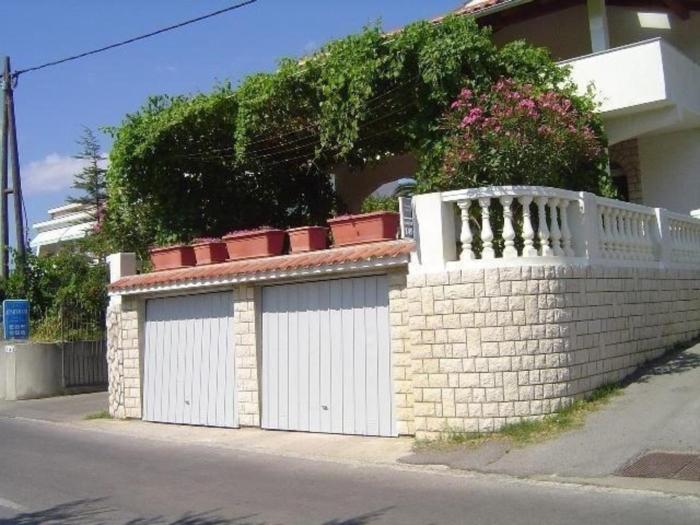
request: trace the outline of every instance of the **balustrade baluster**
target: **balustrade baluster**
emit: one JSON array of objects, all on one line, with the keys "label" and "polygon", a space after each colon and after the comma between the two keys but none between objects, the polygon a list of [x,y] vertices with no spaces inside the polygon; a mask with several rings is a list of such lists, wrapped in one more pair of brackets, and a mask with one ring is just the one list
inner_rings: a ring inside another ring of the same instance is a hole
[{"label": "balustrade baluster", "polygon": [[509,196],[500,196],[500,202],[503,208],[504,225],[503,230],[504,248],[503,257],[508,259],[517,258],[518,254],[514,241],[516,237],[512,219],[512,210],[511,206],[513,201],[513,198]]},{"label": "balustrade baluster", "polygon": [[550,233],[547,225],[546,210],[545,206],[546,206],[548,199],[547,197],[537,197],[536,201],[538,208],[538,216],[539,220],[538,229],[538,237],[540,245],[540,256],[550,256],[554,254],[549,242]]},{"label": "balustrade baluster", "polygon": [[550,228],[550,235],[552,242],[553,254],[556,256],[563,256],[564,252],[561,246],[561,240],[562,236],[559,224],[558,212],[558,208],[560,200],[557,198],[552,198],[549,202]]},{"label": "balustrade baluster", "polygon": [[494,237],[490,222],[490,211],[489,207],[491,198],[488,197],[484,198],[479,198],[478,201],[481,208],[482,216],[482,229],[481,233],[482,247],[482,259],[491,259],[495,258],[495,252],[493,248],[493,242]]},{"label": "balustrade baluster", "polygon": [[534,231],[532,225],[532,219],[530,209],[530,205],[533,199],[531,196],[524,196],[517,198],[522,206],[523,214],[523,233],[522,231],[524,245],[523,250],[523,257],[533,257],[537,256],[537,251],[534,245]]},{"label": "balustrade baluster", "polygon": [[609,240],[608,225],[607,221],[605,217],[605,209],[601,209],[600,207],[597,207],[598,223],[600,242],[599,246],[601,255],[604,259],[605,258],[609,257]]},{"label": "balustrade baluster", "polygon": [[610,216],[611,226],[610,230],[611,236],[611,258],[621,258],[622,248],[621,236],[620,232],[619,211],[618,209],[610,209]]},{"label": "balustrade baluster", "polygon": [[572,235],[568,223],[568,216],[567,211],[571,201],[564,199],[560,200],[559,209],[561,220],[561,227],[562,239],[564,255],[570,257],[575,256],[575,252],[572,247]]},{"label": "balustrade baluster", "polygon": [[461,212],[461,232],[460,239],[462,246],[462,250],[460,256],[460,260],[464,261],[469,260],[473,260],[475,257],[472,248],[473,237],[470,226],[469,215],[469,211],[472,201],[468,199],[468,200],[459,201],[458,206]]}]

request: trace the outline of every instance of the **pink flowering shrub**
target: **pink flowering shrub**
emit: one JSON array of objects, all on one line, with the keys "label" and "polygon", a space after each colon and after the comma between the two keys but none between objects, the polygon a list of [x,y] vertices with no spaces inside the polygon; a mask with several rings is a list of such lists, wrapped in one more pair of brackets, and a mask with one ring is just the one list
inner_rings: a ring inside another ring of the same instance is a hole
[{"label": "pink flowering shrub", "polygon": [[586,99],[569,96],[550,89],[544,89],[502,78],[488,92],[476,93],[465,87],[451,106],[444,121],[447,133],[442,170],[435,183],[441,189],[453,189],[491,185],[509,185],[516,184],[550,186],[607,193],[604,170],[606,155],[604,138],[592,104]]}]

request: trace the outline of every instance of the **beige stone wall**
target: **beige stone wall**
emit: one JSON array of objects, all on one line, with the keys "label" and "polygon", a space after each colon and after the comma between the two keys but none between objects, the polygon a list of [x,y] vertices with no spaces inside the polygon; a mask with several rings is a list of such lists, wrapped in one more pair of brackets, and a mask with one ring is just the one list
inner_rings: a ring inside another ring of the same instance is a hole
[{"label": "beige stone wall", "polygon": [[408,306],[406,282],[406,272],[402,270],[389,273],[389,300],[392,372],[393,378],[394,407],[396,415],[398,433],[402,435],[411,435],[415,433],[413,407],[414,403],[413,394],[413,375],[408,326]]},{"label": "beige stone wall", "polygon": [[143,314],[143,303],[133,298],[125,297],[110,304],[107,313],[107,354],[109,383],[108,392],[109,413],[114,418],[141,418],[141,361],[140,356],[141,336],[139,328],[142,324]]},{"label": "beige stone wall", "polygon": [[474,270],[426,275],[410,275],[408,279],[408,306],[414,386],[416,436],[423,438],[433,438],[448,430],[488,432],[523,418],[538,417],[555,411],[599,386],[622,379],[643,362],[659,355],[676,343],[689,340],[700,334],[700,272],[564,266]]},{"label": "beige stone wall", "polygon": [[260,303],[256,298],[260,293],[252,286],[243,286],[234,289],[234,324],[237,397],[239,426],[260,426],[259,377],[259,369],[258,336],[260,332],[258,328],[259,318],[255,305]]}]

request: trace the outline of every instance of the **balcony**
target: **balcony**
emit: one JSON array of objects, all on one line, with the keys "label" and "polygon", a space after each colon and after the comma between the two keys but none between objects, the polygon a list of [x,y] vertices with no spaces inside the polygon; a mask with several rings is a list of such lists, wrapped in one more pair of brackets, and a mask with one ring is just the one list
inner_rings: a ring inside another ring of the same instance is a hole
[{"label": "balcony", "polygon": [[657,38],[573,59],[561,63],[571,66],[573,78],[583,93],[592,84],[596,92],[611,144],[631,138],[653,133],[685,129],[700,125],[700,92],[696,88],[700,83],[700,66],[663,39]]}]

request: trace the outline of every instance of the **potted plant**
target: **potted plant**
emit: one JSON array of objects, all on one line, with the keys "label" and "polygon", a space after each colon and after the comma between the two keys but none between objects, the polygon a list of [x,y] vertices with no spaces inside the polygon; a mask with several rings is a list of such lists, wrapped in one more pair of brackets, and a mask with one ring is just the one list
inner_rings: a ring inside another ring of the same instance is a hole
[{"label": "potted plant", "polygon": [[293,253],[298,253],[325,249],[327,246],[327,236],[328,228],[320,226],[304,226],[286,230],[290,240],[290,251]]},{"label": "potted plant", "polygon": [[149,250],[150,258],[154,271],[166,270],[195,266],[195,256],[192,246],[180,244],[162,247],[155,247]]},{"label": "potted plant", "polygon": [[220,238],[198,238],[193,241],[192,245],[197,265],[204,265],[225,262],[228,256],[226,245]]},{"label": "potted plant", "polygon": [[223,237],[227,247],[229,260],[233,260],[281,255],[284,247],[284,243],[286,231],[269,227],[262,227],[257,229],[234,231],[229,233]]},{"label": "potted plant", "polygon": [[341,216],[328,220],[332,233],[335,246],[341,246],[396,239],[399,223],[399,213],[387,211],[377,211],[363,214]]}]

